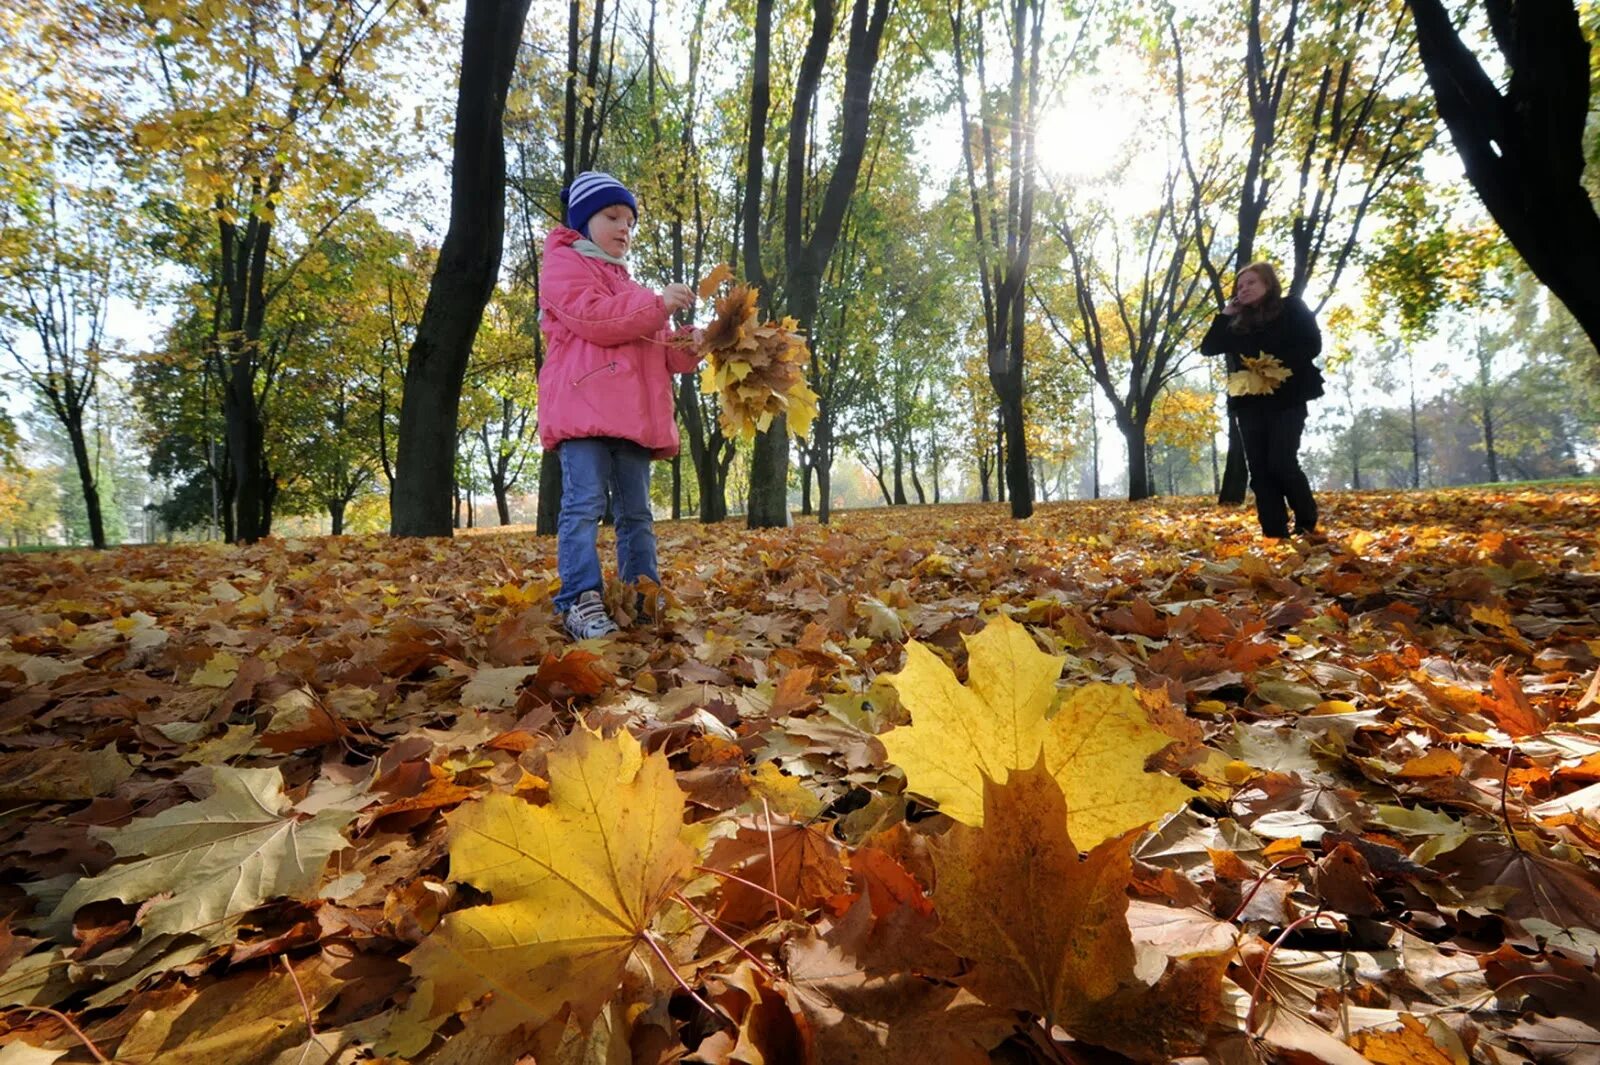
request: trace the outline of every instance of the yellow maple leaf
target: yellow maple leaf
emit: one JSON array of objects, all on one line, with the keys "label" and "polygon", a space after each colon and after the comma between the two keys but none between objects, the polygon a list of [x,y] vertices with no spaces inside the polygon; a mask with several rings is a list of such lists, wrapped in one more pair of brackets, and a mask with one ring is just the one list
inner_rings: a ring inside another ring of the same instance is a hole
[{"label": "yellow maple leaf", "polygon": [[1093,683],[1069,692],[1054,715],[1049,716],[1064,659],[1041,652],[1024,627],[1001,615],[967,640],[969,685],[963,686],[937,656],[915,640],[908,644],[906,668],[890,678],[913,721],[880,736],[891,760],[906,772],[908,790],[937,802],[942,812],[967,825],[983,824],[983,777],[1003,784],[1011,771],[1031,767],[1041,754],[1066,796],[1071,836],[1083,849],[1157,819],[1184,803],[1192,793],[1176,779],[1143,770],[1145,759],[1172,739],[1153,727],[1131,688]]},{"label": "yellow maple leaf", "polygon": [[1267,395],[1275,393],[1281,383],[1293,375],[1293,371],[1271,354],[1264,354],[1257,356],[1246,356],[1241,359],[1242,368],[1230,374],[1227,379],[1227,389],[1230,396]]},{"label": "yellow maple leaf", "polygon": [[494,903],[453,912],[406,960],[423,979],[418,998],[431,1002],[434,1015],[466,1009],[492,991],[493,997],[479,1022],[499,1032],[523,1024],[538,1026],[568,1004],[581,1023],[588,1024],[619,985],[628,958],[648,937],[652,916],[692,870],[704,832],[683,823],[684,797],[664,756],[643,756],[637,740],[625,732],[609,740],[580,729],[549,754],[550,803],[540,807],[498,792],[447,817],[452,827],[451,877],[493,895]]}]

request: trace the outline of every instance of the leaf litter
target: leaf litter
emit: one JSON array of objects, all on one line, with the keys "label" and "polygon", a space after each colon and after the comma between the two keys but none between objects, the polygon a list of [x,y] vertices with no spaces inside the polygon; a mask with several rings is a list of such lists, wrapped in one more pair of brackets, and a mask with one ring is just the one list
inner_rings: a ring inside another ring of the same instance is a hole
[{"label": "leaf litter", "polygon": [[624,633],[573,647],[554,623],[554,544],[518,532],[435,541],[336,538],[0,556],[0,1018],[0,1061],[240,1062],[461,1061],[1585,1061],[1599,1055],[1600,848],[1600,493],[1559,489],[1331,495],[1327,541],[1261,545],[1247,513],[1184,500],[1046,505],[1022,524],[985,505],[849,513],[778,532],[671,522],[659,526],[664,583],[644,598],[607,588]]}]

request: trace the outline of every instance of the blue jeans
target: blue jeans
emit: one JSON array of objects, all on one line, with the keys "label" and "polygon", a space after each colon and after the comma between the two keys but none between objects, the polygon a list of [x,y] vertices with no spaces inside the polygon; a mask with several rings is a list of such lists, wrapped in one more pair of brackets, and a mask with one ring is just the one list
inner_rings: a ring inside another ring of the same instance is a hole
[{"label": "blue jeans", "polygon": [[605,512],[608,485],[613,499],[620,580],[631,583],[645,576],[659,582],[653,521],[649,498],[652,453],[636,443],[609,436],[566,440],[557,447],[562,475],[562,495],[558,526],[558,568],[562,588],[553,602],[564,613],[583,592],[603,590],[603,579],[597,547],[598,525]]}]

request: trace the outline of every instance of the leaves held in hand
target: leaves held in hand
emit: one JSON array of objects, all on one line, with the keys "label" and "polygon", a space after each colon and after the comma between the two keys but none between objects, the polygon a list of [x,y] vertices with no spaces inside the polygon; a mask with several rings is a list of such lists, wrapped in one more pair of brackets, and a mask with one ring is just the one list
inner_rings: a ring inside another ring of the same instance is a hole
[{"label": "leaves held in hand", "polygon": [[1263,354],[1258,356],[1245,356],[1241,358],[1242,368],[1229,374],[1227,381],[1227,393],[1233,397],[1274,394],[1282,383],[1293,375],[1293,371],[1271,354]]},{"label": "leaves held in hand", "polygon": [[[716,317],[704,331],[701,348],[707,359],[701,373],[701,392],[720,395],[720,421],[726,435],[741,435],[747,440],[768,429],[776,416],[786,416],[788,432],[800,439],[806,436],[816,415],[818,396],[807,385],[804,374],[808,350],[794,318],[757,323],[758,289],[738,283],[716,301]],[[717,270],[702,283],[702,290],[718,274]]]},{"label": "leaves held in hand", "polygon": [[725,263],[720,263],[701,280],[697,287],[697,296],[701,301],[711,297],[724,282],[732,279],[733,275],[731,268]]}]

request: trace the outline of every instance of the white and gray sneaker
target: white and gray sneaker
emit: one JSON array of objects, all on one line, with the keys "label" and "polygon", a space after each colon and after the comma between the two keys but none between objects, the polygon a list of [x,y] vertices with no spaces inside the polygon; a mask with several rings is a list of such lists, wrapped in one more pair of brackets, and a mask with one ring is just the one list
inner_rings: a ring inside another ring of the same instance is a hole
[{"label": "white and gray sneaker", "polygon": [[563,620],[564,628],[574,639],[581,640],[605,636],[618,631],[618,627],[608,614],[599,591],[591,590],[581,594],[566,613]]}]

